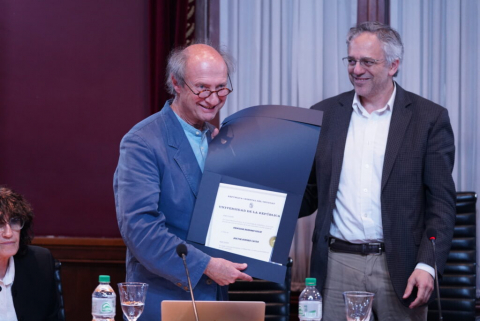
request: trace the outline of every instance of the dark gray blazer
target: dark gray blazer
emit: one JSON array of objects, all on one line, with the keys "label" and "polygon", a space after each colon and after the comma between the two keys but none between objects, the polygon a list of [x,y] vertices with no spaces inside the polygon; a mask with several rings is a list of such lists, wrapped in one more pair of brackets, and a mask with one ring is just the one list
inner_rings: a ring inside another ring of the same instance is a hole
[{"label": "dark gray blazer", "polygon": [[56,285],[54,275],[55,266],[53,257],[48,249],[36,246],[28,246],[27,251],[22,254],[18,254],[14,256],[15,272],[14,282],[12,286],[12,296],[16,314],[19,321],[50,321],[59,320],[58,312],[59,306],[59,296]]},{"label": "dark gray blazer", "polygon": [[[438,272],[442,274],[451,244],[455,219],[455,202],[456,192],[451,173],[454,165],[454,139],[447,110],[440,106],[415,94],[406,91],[397,84],[397,89],[386,149],[381,184],[381,205],[384,239],[388,267],[394,289],[398,297],[407,305],[416,297],[416,293],[411,295],[407,301],[402,298],[408,279],[419,261],[434,267],[432,246],[426,235],[426,228],[434,228],[437,233],[436,249]],[[351,116],[354,90],[325,100],[311,108],[324,111],[322,128],[314,165],[302,207],[301,216],[308,215],[318,207],[318,211],[313,238],[313,246],[311,264],[311,276],[317,278],[319,288],[323,289],[327,268],[329,231],[341,172],[347,133]]]}]

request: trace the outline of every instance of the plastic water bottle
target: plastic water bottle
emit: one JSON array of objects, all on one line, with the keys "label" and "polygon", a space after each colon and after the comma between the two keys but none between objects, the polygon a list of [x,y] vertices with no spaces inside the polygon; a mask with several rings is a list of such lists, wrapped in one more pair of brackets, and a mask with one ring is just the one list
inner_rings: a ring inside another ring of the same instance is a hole
[{"label": "plastic water bottle", "polygon": [[116,295],[113,289],[110,285],[110,275],[99,275],[99,284],[96,288],[92,294],[92,312],[93,320],[112,321],[116,321],[114,320],[116,309]]},{"label": "plastic water bottle", "polygon": [[306,278],[306,287],[301,293],[299,297],[299,320],[301,321],[305,320],[314,321],[320,321],[322,318],[322,297],[320,293],[316,288],[316,278]]}]

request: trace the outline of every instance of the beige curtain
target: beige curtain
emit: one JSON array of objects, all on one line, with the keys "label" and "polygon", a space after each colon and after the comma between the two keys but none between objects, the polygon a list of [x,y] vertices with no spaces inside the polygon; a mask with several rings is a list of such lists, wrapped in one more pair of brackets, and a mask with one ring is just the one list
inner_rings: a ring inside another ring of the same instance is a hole
[{"label": "beige curtain", "polygon": [[[480,107],[480,20],[480,0],[447,1],[443,0],[391,0],[391,25],[399,31],[404,41],[405,55],[397,81],[406,89],[429,99],[447,108],[450,116],[455,136],[456,152],[456,160],[453,174],[457,191],[480,191]],[[477,278],[477,297],[480,297],[480,278]],[[477,224],[477,234],[480,235],[480,224]],[[480,246],[480,238],[477,237],[477,247]],[[477,274],[480,274],[480,266],[477,264]],[[477,251],[477,263],[479,260],[479,251]]]},{"label": "beige curtain", "polygon": [[[346,70],[341,61],[342,57],[346,56],[346,48],[345,37],[349,28],[356,22],[357,1],[345,0],[334,1],[326,0],[220,0],[220,44],[233,54],[237,61],[237,72],[231,76],[234,90],[220,114],[221,120],[241,109],[262,104],[280,104],[307,108],[321,100],[351,89]],[[294,290],[303,289],[305,277],[309,277],[309,267],[311,247],[311,238],[315,216],[299,219],[290,255],[294,259],[292,285]]]}]

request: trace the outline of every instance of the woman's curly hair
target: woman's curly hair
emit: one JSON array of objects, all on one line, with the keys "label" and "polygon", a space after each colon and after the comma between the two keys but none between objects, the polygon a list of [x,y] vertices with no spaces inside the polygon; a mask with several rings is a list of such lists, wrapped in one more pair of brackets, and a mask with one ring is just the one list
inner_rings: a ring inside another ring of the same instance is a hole
[{"label": "woman's curly hair", "polygon": [[20,234],[19,251],[17,252],[21,254],[26,251],[27,247],[31,242],[33,238],[33,229],[32,229],[34,214],[30,203],[21,195],[9,188],[4,186],[0,186],[0,222],[6,224],[11,218],[16,217],[20,218],[25,223]]}]

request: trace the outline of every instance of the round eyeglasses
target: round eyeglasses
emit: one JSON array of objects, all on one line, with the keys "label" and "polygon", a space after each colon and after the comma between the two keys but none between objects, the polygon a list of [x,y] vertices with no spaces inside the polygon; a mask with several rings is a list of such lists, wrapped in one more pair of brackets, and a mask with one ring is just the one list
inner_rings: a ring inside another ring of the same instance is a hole
[{"label": "round eyeglasses", "polygon": [[226,88],[226,87],[215,91],[209,90],[203,90],[197,93],[196,94],[186,82],[185,81],[185,85],[190,89],[193,94],[198,96],[200,98],[205,99],[209,97],[210,97],[211,94],[216,93],[217,93],[218,97],[224,97],[231,93],[233,90],[233,88],[229,75],[227,75],[232,89]]},{"label": "round eyeglasses", "polygon": [[342,60],[346,66],[350,68],[354,68],[356,66],[357,62],[360,63],[361,66],[365,68],[369,68],[385,60],[383,59],[363,58],[358,59],[358,60],[351,57],[343,57]]},{"label": "round eyeglasses", "polygon": [[8,222],[0,222],[0,232],[3,233],[6,229],[6,225],[8,224],[12,230],[16,231],[20,231],[24,226],[25,223],[21,218],[17,217],[11,217]]}]

